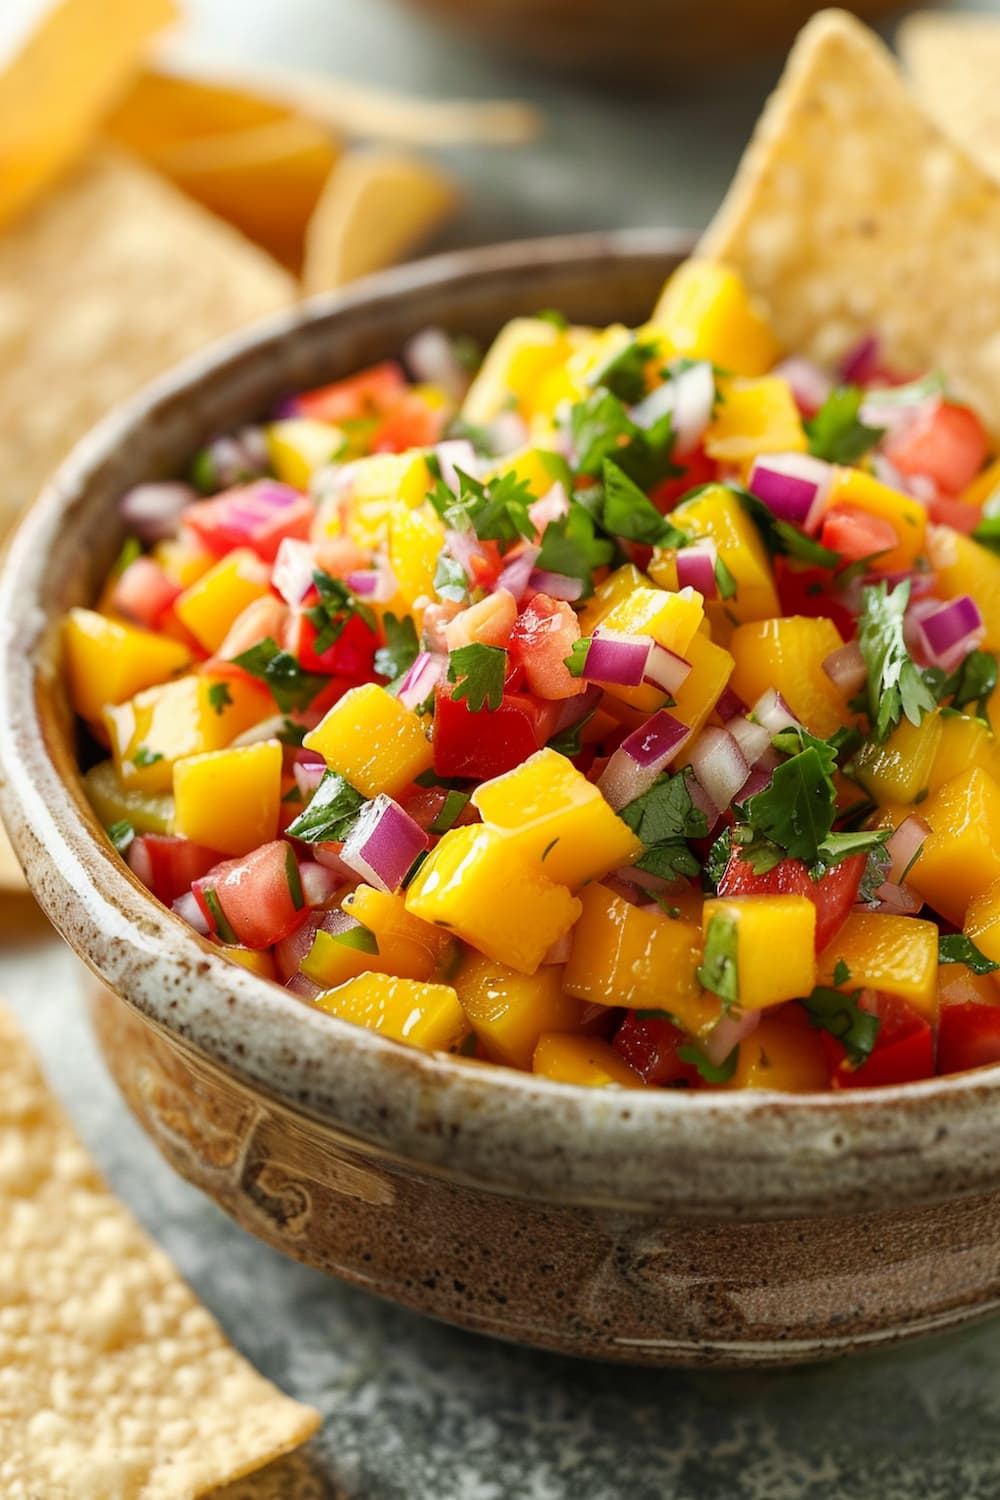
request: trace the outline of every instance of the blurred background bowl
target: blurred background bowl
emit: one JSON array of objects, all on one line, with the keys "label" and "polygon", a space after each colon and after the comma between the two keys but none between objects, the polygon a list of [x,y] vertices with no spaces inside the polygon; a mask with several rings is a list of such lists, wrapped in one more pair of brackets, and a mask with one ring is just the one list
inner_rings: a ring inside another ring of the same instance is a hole
[{"label": "blurred background bowl", "polygon": [[[691,68],[701,68],[782,47],[820,6],[805,0],[718,0],[709,9],[702,0],[404,0],[410,7],[460,27],[513,54],[569,69],[640,78],[647,82]],[[861,17],[872,18],[898,8],[898,0],[863,0],[845,7]]]}]

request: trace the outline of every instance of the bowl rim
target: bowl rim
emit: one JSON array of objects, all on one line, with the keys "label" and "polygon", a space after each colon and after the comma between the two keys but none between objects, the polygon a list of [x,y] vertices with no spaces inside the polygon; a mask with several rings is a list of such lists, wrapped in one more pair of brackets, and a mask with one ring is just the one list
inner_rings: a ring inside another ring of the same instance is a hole
[{"label": "bowl rim", "polygon": [[14,532],[0,575],[0,807],[36,898],[65,938],[101,979],[207,1069],[220,1068],[288,1112],[309,1114],[342,1138],[425,1172],[520,1196],[710,1218],[735,1214],[782,1216],[899,1207],[1000,1188],[1000,1066],[888,1088],[813,1095],[594,1090],[414,1049],[328,1016],[226,959],[143,888],[111,848],[66,770],[71,761],[58,727],[55,646],[58,624],[47,612],[43,591],[62,528],[114,454],[176,403],[238,379],[248,360],[260,363],[307,330],[404,308],[428,289],[490,288],[518,275],[525,284],[564,272],[676,261],[691,249],[691,237],[677,230],[633,230],[513,242],[443,255],[383,273],[269,318],[218,342],[161,377],[116,409],[75,446]]}]

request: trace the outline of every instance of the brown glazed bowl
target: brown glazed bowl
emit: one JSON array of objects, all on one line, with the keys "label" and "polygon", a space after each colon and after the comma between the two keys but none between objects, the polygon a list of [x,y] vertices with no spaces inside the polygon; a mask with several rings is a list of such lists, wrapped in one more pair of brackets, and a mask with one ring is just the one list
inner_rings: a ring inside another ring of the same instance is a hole
[{"label": "brown glazed bowl", "polygon": [[0,746],[2,811],[41,906],[106,987],[93,996],[94,1025],[109,1066],[132,1108],[168,1160],[254,1234],[303,1261],[422,1311],[484,1332],[574,1354],[652,1364],[778,1365],[852,1351],[963,1323],[1000,1305],[1000,1067],[900,1088],[815,1096],[589,1090],[443,1055],[426,1055],[330,1017],[229,962],[146,892],[110,847],[84,798],[74,759],[72,722],[58,677],[59,620],[69,606],[92,600],[121,539],[116,500],[136,480],[171,474],[209,436],[264,413],[282,393],[329,379],[396,352],[407,337],[429,322],[487,337],[509,316],[559,306],[575,320],[641,322],[686,243],[676,233],[648,232],[538,242],[463,253],[386,274],[230,339],[163,380],[102,424],[70,457],[15,536],[0,579]]}]

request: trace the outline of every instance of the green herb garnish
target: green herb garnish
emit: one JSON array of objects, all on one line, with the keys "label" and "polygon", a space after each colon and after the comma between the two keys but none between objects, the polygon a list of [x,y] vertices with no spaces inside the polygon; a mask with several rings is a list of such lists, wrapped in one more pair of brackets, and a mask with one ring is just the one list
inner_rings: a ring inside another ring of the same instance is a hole
[{"label": "green herb garnish", "polygon": [[910,656],[904,637],[904,617],[910,594],[910,582],[906,579],[890,593],[885,582],[864,588],[862,610],[858,623],[858,642],[867,667],[866,704],[873,737],[880,742],[884,741],[904,716],[918,726],[925,714],[935,707],[934,695]]},{"label": "green herb garnish", "polygon": [[327,770],[306,808],[286,829],[287,835],[307,843],[342,842],[348,835],[361,809],[366,803],[365,797],[338,773]]},{"label": "green herb garnish", "polygon": [[471,713],[479,712],[486,706],[491,712],[499,709],[502,703],[507,666],[507,651],[501,648],[474,642],[450,652],[447,673],[447,681],[457,684],[451,695],[454,700],[464,700]]},{"label": "green herb garnish", "polygon": [[1000,965],[986,956],[969,937],[963,934],[942,935],[939,939],[939,964],[962,963],[974,974],[983,975],[999,970]]},{"label": "green herb garnish", "polygon": [[266,636],[263,640],[234,658],[234,663],[266,684],[279,709],[284,713],[306,707],[330,681],[329,677],[306,672],[293,654],[279,648],[273,638]]},{"label": "green herb garnish", "polygon": [[619,815],[645,846],[643,854],[635,862],[637,867],[666,879],[679,875],[696,876],[700,870],[698,860],[688,846],[687,840],[706,836],[708,829],[705,813],[694,806],[690,795],[687,773],[683,771],[674,775],[664,772],[648,791],[621,809]]},{"label": "green herb garnish", "polygon": [[815,1029],[822,1029],[841,1041],[853,1066],[858,1067],[869,1057],[877,1039],[880,1023],[879,1018],[861,1007],[857,1002],[862,990],[846,994],[837,989],[817,985],[801,1002],[808,1015],[810,1023]]},{"label": "green herb garnish", "polygon": [[843,386],[832,391],[817,414],[803,423],[809,442],[809,453],[834,464],[853,465],[883,437],[883,430],[865,425],[860,419],[860,410],[866,395],[858,386]]}]

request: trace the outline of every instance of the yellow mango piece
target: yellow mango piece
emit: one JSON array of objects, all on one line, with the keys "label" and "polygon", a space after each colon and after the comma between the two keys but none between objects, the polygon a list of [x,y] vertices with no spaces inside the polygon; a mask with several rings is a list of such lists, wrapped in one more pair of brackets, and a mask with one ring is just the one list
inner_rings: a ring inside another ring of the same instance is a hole
[{"label": "yellow mango piece", "polygon": [[964,932],[989,959],[1000,964],[1000,880],[996,880],[983,891],[974,896],[969,904],[963,928]]},{"label": "yellow mango piece", "polygon": [[844,643],[830,619],[799,616],[785,617],[742,625],[733,632],[728,647],[735,662],[729,686],[751,707],[768,688],[777,688],[794,713],[814,735],[826,738],[852,720],[845,699],[822,669],[822,662]]},{"label": "yellow mango piece", "polygon": [[546,747],[514,769],[479,786],[471,797],[484,822],[511,835],[523,851],[526,860],[551,880],[575,888],[635,859],[644,846],[603,798],[597,787],[578,771],[566,757]]},{"label": "yellow mango piece", "polygon": [[851,912],[836,937],[819,956],[817,983],[833,986],[835,968],[839,962],[845,963],[850,975],[839,988],[849,992],[863,987],[881,990],[906,1000],[930,1020],[935,1020],[937,1008],[938,927],[931,921],[880,912]]},{"label": "yellow mango piece", "polygon": [[[692,668],[687,678],[674,695],[675,701],[669,710],[671,715],[690,727],[692,733],[690,744],[709,717],[733,673],[734,659],[730,651],[699,632],[695,635],[684,653]],[[682,752],[677,764],[687,764]]]},{"label": "yellow mango piece", "polygon": [[561,1082],[591,1087],[643,1088],[645,1084],[641,1077],[628,1066],[609,1044],[596,1037],[563,1033],[549,1032],[540,1036],[533,1055],[532,1068],[533,1073]]},{"label": "yellow mango piece", "polygon": [[667,281],[650,320],[662,332],[677,355],[709,360],[722,368],[744,376],[764,375],[781,357],[781,349],[768,324],[766,317],[735,269],[713,262],[691,259],[680,266]]},{"label": "yellow mango piece", "polygon": [[958,498],[963,502],[980,509],[1000,488],[1000,458],[991,463],[976,476]]},{"label": "yellow mango piece", "polygon": [[226,555],[175,600],[174,611],[180,621],[206,651],[213,654],[221,646],[232,624],[247,607],[270,592],[270,570],[253,551],[245,548],[238,548]]},{"label": "yellow mango piece", "polygon": [[564,886],[533,870],[517,840],[491,829],[473,824],[446,832],[410,884],[405,899],[407,911],[464,939],[479,951],[523,973],[534,974],[550,948],[569,930],[581,912],[581,904]]},{"label": "yellow mango piece", "polygon": [[978,1003],[994,1005],[1000,1005],[1000,987],[994,974],[976,975],[963,963],[938,964],[938,1009],[951,1004]]},{"label": "yellow mango piece", "polygon": [[371,798],[382,792],[394,796],[433,764],[433,753],[420,718],[380,686],[370,683],[353,688],[331,708],[319,725],[303,738],[305,747],[322,755],[331,769],[338,772],[365,796]]},{"label": "yellow mango piece", "polygon": [[312,538],[317,541],[342,534],[342,512],[346,508],[348,537],[363,551],[375,551],[386,539],[392,517],[399,506],[413,508],[422,503],[433,483],[424,452],[415,449],[399,453],[379,453],[356,459],[344,472],[343,484],[338,483],[329,499],[322,500],[312,527]]},{"label": "yellow mango piece", "polygon": [[585,635],[592,634],[595,627],[605,622],[606,616],[638,589],[652,587],[650,578],[630,563],[622,566],[610,574],[597,585],[593,595],[585,604],[579,614],[581,633]]},{"label": "yellow mango piece", "polygon": [[316,997],[315,1005],[325,1012],[425,1051],[451,1051],[459,1047],[470,1031],[470,1026],[454,989],[449,986],[374,974],[365,974]]},{"label": "yellow mango piece", "polygon": [[227,958],[263,978],[279,981],[275,963],[270,951],[266,949],[255,950],[236,945],[219,944],[219,951]]},{"label": "yellow mango piece", "polygon": [[1000,877],[1000,783],[980,768],[974,767],[945,783],[918,808],[932,830],[908,876],[908,884],[918,891],[935,911],[960,928],[971,899]]},{"label": "yellow mango piece", "polygon": [[176,537],[166,539],[156,544],[151,553],[152,558],[163,570],[170,581],[178,588],[187,589],[214,566],[216,559],[214,555],[200,544],[194,534],[183,526]]},{"label": "yellow mango piece", "polygon": [[768,453],[806,452],[807,442],[799,412],[787,382],[779,377],[770,376],[754,380],[744,379],[720,380],[719,385],[720,400],[702,441],[706,454],[720,462],[740,464],[747,469],[755,456]]},{"label": "yellow mango piece", "polygon": [[173,832],[174,806],[172,795],[147,793],[122,784],[115,771],[113,761],[109,759],[92,767],[83,778],[87,796],[100,822],[107,828],[120,821],[127,820],[138,833],[169,834]]},{"label": "yellow mango piece", "polygon": [[[681,656],[687,656],[689,647],[704,617],[702,597],[690,587],[673,594],[658,588],[639,587],[630,592],[610,609],[601,623],[606,628],[636,635],[643,634],[651,637],[667,649]],[[645,684],[636,687],[606,686],[607,695],[644,712],[651,713],[665,703],[666,695],[656,688]]]},{"label": "yellow mango piece", "polygon": [[928,788],[942,736],[942,719],[937,712],[926,715],[918,726],[904,718],[883,744],[867,742],[854,758],[859,781],[880,806],[892,802],[910,803]]},{"label": "yellow mango piece", "polygon": [[276,739],[257,744],[209,752],[184,758],[173,767],[176,833],[233,857],[246,854],[277,837],[281,795],[282,747]]},{"label": "yellow mango piece", "polygon": [[120,704],[142,690],[165,682],[187,668],[191,662],[191,651],[178,642],[162,635],[112,620],[91,610],[75,608],[68,613],[63,626],[62,643],[71,706],[82,718],[97,722],[103,709],[107,704]]},{"label": "yellow mango piece", "polygon": [[[756,528],[736,495],[723,485],[710,487],[675,511],[670,519],[693,538],[714,540],[721,559],[736,583],[736,593],[731,599],[708,601],[706,611],[714,626],[721,615],[740,622],[769,618],[781,614],[781,609],[766,549]],[[676,572],[672,552],[656,549],[649,567],[650,576],[663,587],[675,587]]]},{"label": "yellow mango piece", "polygon": [[932,526],[927,528],[926,549],[930,562],[937,575],[936,592],[946,599],[968,594],[974,598],[980,610],[985,628],[983,648],[992,652],[1000,652],[1000,557],[972,539],[946,526]]},{"label": "yellow mango piece", "polygon": [[945,783],[975,765],[1000,781],[1000,749],[995,734],[979,719],[968,715],[949,712],[943,715],[936,713],[941,729],[936,751],[926,783],[929,792],[935,792]]},{"label": "yellow mango piece", "polygon": [[849,467],[837,467],[826,500],[826,510],[845,507],[859,511],[890,523],[899,539],[897,546],[880,555],[873,564],[876,569],[887,572],[907,570],[924,550],[927,512],[924,506],[912,498],[883,484],[868,473]]},{"label": "yellow mango piece", "polygon": [[418,600],[432,601],[435,597],[434,580],[439,556],[445,541],[445,527],[431,505],[425,503],[414,510],[398,508],[390,521],[388,548],[389,566],[399,586],[399,596],[406,610],[412,613]]},{"label": "yellow mango piece", "polygon": [[713,952],[718,952],[730,971],[735,966],[735,1002],[743,1009],[760,1009],[809,994],[814,986],[816,968],[814,950],[816,909],[808,897],[796,895],[763,895],[707,899],[703,910],[704,962],[703,979],[713,967]]},{"label": "yellow mango piece", "polygon": [[488,425],[513,402],[522,415],[529,416],[534,408],[536,394],[547,376],[564,365],[571,349],[571,342],[566,332],[543,318],[515,318],[503,327],[489,349],[466,395],[461,411],[463,420],[473,426]]},{"label": "yellow mango piece", "polygon": [[105,708],[102,718],[110,739],[116,772],[123,784],[152,792],[171,791],[174,762],[184,757],[220,749],[274,711],[271,700],[257,685],[233,678],[217,679],[199,673],[142,691],[120,706]]},{"label": "yellow mango piece", "polygon": [[806,1026],[785,1020],[781,1014],[764,1016],[755,1031],[741,1042],[737,1067],[732,1077],[722,1087],[731,1090],[750,1089],[797,1093],[825,1092],[830,1089],[830,1069],[819,1033]]},{"label": "yellow mango piece", "polygon": [[600,884],[587,886],[581,894],[582,912],[573,932],[571,955],[563,979],[564,990],[582,1000],[603,1005],[668,1011],[687,1030],[696,1036],[710,1029],[719,1020],[720,1006],[717,997],[703,993],[696,972],[701,960],[701,935],[697,923],[638,908]]},{"label": "yellow mango piece", "polygon": [[533,1054],[542,1032],[571,1032],[580,1026],[584,1013],[581,1003],[563,992],[561,966],[544,964],[533,976],[524,975],[503,964],[475,953],[469,953],[454,979],[455,988],[479,1042],[482,1055],[493,1061],[524,1070],[531,1070]]},{"label": "yellow mango piece", "polygon": [[543,498],[552,488],[560,476],[560,470],[565,474],[565,463],[555,451],[537,446],[530,446],[503,458],[484,471],[482,477],[486,482],[511,473],[518,480],[526,484],[532,496],[537,499]]},{"label": "yellow mango piece", "polygon": [[386,972],[416,979],[428,979],[440,968],[452,946],[452,941],[447,932],[423,921],[406,910],[405,899],[401,893],[385,893],[363,884],[343,899],[343,910],[360,922],[375,936],[379,949],[379,957],[386,965]]},{"label": "yellow mango piece", "polygon": [[274,422],[265,427],[264,433],[272,468],[279,480],[301,491],[308,491],[314,472],[338,458],[345,445],[345,435],[336,427],[330,424],[305,418],[289,418]]}]

